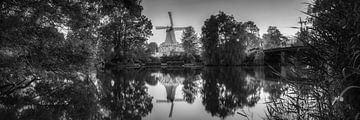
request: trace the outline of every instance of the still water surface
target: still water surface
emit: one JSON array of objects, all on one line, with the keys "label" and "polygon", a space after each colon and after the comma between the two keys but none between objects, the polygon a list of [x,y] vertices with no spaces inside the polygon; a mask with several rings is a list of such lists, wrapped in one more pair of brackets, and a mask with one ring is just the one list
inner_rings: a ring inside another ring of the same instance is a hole
[{"label": "still water surface", "polygon": [[266,103],[270,101],[270,98],[279,98],[281,92],[285,85],[278,81],[278,77],[272,73],[270,69],[263,67],[207,67],[199,69],[183,68],[150,68],[119,70],[106,70],[94,73],[88,77],[59,77],[55,80],[49,81],[43,81],[35,83],[27,89],[23,90],[21,94],[1,100],[0,109],[0,119],[109,119],[132,120],[144,119],[145,120],[216,120],[223,119],[227,120],[254,119],[261,119],[266,117]]},{"label": "still water surface", "polygon": [[[139,101],[141,105],[124,104],[124,107],[134,108],[139,110],[129,111],[129,115],[134,114],[136,117],[138,111],[144,111],[141,114],[142,119],[149,120],[165,120],[169,119],[178,120],[216,120],[220,119],[233,120],[246,119],[247,116],[250,119],[261,119],[265,117],[266,107],[266,103],[271,96],[271,95],[276,96],[281,89],[282,85],[279,81],[278,83],[276,77],[266,77],[265,68],[263,67],[242,68],[238,67],[215,68],[207,67],[209,68],[197,69],[174,68],[160,69],[144,69],[136,72],[130,71],[120,71],[127,74],[128,77],[119,78],[120,77],[111,78],[112,86],[116,86],[117,81],[129,81],[122,87],[131,87],[140,83],[145,82],[140,86],[134,88],[134,91],[143,91],[140,98],[146,99],[150,101],[145,100]],[[119,71],[113,71],[109,74],[119,74]],[[133,101],[133,99],[138,99],[137,97],[133,98],[130,97],[129,102]],[[131,92],[128,96],[134,95]],[[125,91],[121,91],[127,96]],[[104,77],[102,81],[106,81]]]}]

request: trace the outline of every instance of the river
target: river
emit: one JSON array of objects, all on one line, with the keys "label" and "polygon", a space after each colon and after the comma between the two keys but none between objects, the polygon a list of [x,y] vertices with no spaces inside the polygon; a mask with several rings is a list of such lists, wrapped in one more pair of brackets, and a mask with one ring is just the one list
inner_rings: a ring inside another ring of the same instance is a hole
[{"label": "river", "polygon": [[5,119],[109,119],[132,120],[142,119],[147,120],[217,120],[222,119],[229,120],[252,119],[264,119],[268,113],[268,104],[281,97],[286,90],[287,92],[289,86],[281,82],[279,76],[274,73],[275,70],[280,74],[286,75],[287,68],[283,67],[276,68],[262,67],[219,67],[185,68],[180,67],[178,68],[151,68],[129,69],[108,69],[96,72],[89,75],[78,73],[70,73],[76,76],[48,76],[53,79],[36,82],[16,95],[2,99],[0,106],[0,118]]}]

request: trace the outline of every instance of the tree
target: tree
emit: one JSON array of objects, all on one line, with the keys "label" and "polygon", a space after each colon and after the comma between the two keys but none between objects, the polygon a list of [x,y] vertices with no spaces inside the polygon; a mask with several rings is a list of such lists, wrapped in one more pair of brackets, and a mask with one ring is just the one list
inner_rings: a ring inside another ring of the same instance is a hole
[{"label": "tree", "polygon": [[181,39],[183,48],[186,53],[190,53],[189,54],[194,56],[195,55],[198,53],[199,46],[198,45],[198,38],[193,27],[189,27],[184,30],[186,31],[183,31],[182,37]]},{"label": "tree", "polygon": [[109,15],[108,24],[104,25],[101,29],[101,35],[105,37],[107,46],[104,48],[111,48],[106,51],[112,54],[110,58],[107,59],[107,63],[127,63],[126,61],[132,60],[136,59],[132,57],[137,55],[133,52],[136,48],[144,46],[146,41],[150,35],[152,35],[151,28],[152,30],[152,25],[150,20],[144,16],[136,16],[132,15],[126,10],[120,10]]},{"label": "tree", "polygon": [[246,42],[245,43],[245,44],[247,48],[247,50],[254,48],[262,47],[261,46],[262,42],[260,38],[259,37],[259,29],[255,24],[253,21],[249,21],[244,23],[246,27],[246,31],[248,32],[247,35],[248,37]]},{"label": "tree", "polygon": [[265,46],[263,47],[268,48],[276,48],[281,46],[285,46],[283,45],[287,43],[285,42],[289,40],[284,36],[281,33],[277,28],[276,26],[269,26],[269,27],[266,34],[263,34],[263,38],[265,42]]},{"label": "tree", "polygon": [[[60,74],[68,72],[85,72],[81,69],[92,67],[93,58],[102,57],[110,57],[105,61],[108,62],[117,58],[130,58],[144,52],[144,43],[151,34],[152,23],[145,16],[141,15],[142,8],[139,0],[100,1],[95,0],[91,1],[40,1],[36,0],[18,1],[5,0],[0,3],[1,7],[0,12],[0,43],[0,80],[0,96],[10,94],[19,89],[25,88],[32,82],[39,80],[43,80],[43,72],[47,72],[51,71]],[[116,55],[111,56],[103,55],[115,47]],[[121,56],[121,50],[126,50],[125,55]]]},{"label": "tree", "polygon": [[[245,41],[248,41],[251,37],[248,36],[252,34],[246,30],[250,28],[248,24],[236,21],[233,16],[226,15],[224,12],[220,12],[216,15],[211,15],[209,19],[206,20],[202,29],[202,36],[201,41],[203,46],[202,46],[204,50],[203,55],[205,64],[210,65],[240,65],[245,57]],[[251,22],[246,22],[249,23]]]},{"label": "tree", "polygon": [[303,41],[309,38],[306,37],[307,35],[306,36],[307,32],[306,31],[300,32],[300,31],[296,33],[295,32],[295,37],[293,38],[294,42],[292,45],[293,46],[304,46]]},{"label": "tree", "polygon": [[150,42],[147,46],[148,50],[150,53],[154,53],[158,51],[158,47],[157,43],[153,42]]},{"label": "tree", "polygon": [[80,66],[87,63],[87,60],[91,54],[86,43],[82,42],[77,43],[77,39],[66,38],[62,30],[70,30],[75,31],[87,28],[90,22],[83,21],[90,19],[92,11],[91,6],[83,7],[83,3],[74,1],[42,1],[31,0],[27,1],[5,1],[1,2],[0,19],[1,19],[0,28],[0,36],[1,42],[0,46],[1,54],[1,60],[0,71],[2,81],[0,81],[0,96],[14,93],[16,90],[28,87],[32,82],[42,80],[44,79],[44,72],[57,71],[56,73],[61,74],[76,69]]}]

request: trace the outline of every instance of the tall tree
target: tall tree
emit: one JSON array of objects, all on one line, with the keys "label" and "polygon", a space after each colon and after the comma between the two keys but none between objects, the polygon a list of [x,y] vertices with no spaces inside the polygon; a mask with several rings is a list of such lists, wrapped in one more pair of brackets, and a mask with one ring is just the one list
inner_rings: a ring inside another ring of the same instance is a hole
[{"label": "tall tree", "polygon": [[190,54],[192,55],[196,55],[198,52],[199,47],[198,44],[198,38],[193,27],[189,27],[184,30],[186,31],[183,31],[181,41],[182,41],[182,45],[185,52]]},{"label": "tall tree", "polygon": [[284,36],[281,33],[277,28],[276,26],[269,26],[269,27],[266,34],[263,34],[263,38],[265,42],[265,46],[263,47],[268,48],[275,48],[279,47],[284,46],[284,43],[287,43],[285,42],[289,40]]},{"label": "tall tree", "polygon": [[249,33],[247,33],[248,38],[246,42],[245,43],[245,44],[247,48],[248,51],[249,49],[254,48],[261,47],[262,42],[259,36],[259,29],[253,21],[249,21],[244,23],[247,29],[245,30]]},{"label": "tall tree", "polygon": [[147,46],[148,50],[150,53],[154,53],[158,51],[158,47],[157,43],[153,42],[150,42]]},{"label": "tall tree", "polygon": [[245,41],[248,41],[250,37],[249,38],[250,33],[246,30],[249,29],[249,25],[245,23],[239,22],[236,21],[233,16],[228,15],[223,12],[219,12],[219,14],[215,15],[211,15],[209,19],[206,20],[202,29],[202,36],[201,41],[203,46],[202,46],[204,50],[203,55],[205,64],[210,65],[239,65],[243,61],[245,52]]},{"label": "tall tree", "polygon": [[116,63],[123,62],[121,63],[126,63],[126,61],[135,59],[131,56],[137,56],[133,51],[138,48],[145,45],[145,42],[152,33],[151,31],[152,27],[151,21],[143,15],[137,16],[131,14],[126,10],[121,10],[114,12],[108,16],[107,22],[109,23],[105,25],[101,28],[101,35],[105,37],[107,45],[106,47],[111,49],[111,51],[108,51],[111,55],[107,62]]}]

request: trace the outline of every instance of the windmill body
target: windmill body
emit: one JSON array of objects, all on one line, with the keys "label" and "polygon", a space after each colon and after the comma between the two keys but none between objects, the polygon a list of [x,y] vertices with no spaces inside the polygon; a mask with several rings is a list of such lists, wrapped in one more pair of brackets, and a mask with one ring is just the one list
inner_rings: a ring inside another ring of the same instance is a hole
[{"label": "windmill body", "polygon": [[166,37],[164,42],[160,44],[159,48],[159,52],[164,55],[177,54],[178,54],[184,51],[180,43],[177,42],[175,36],[175,31],[182,30],[186,29],[188,27],[173,27],[173,22],[171,12],[168,12],[170,20],[171,26],[157,26],[156,29],[158,30],[165,29],[166,31]]}]

